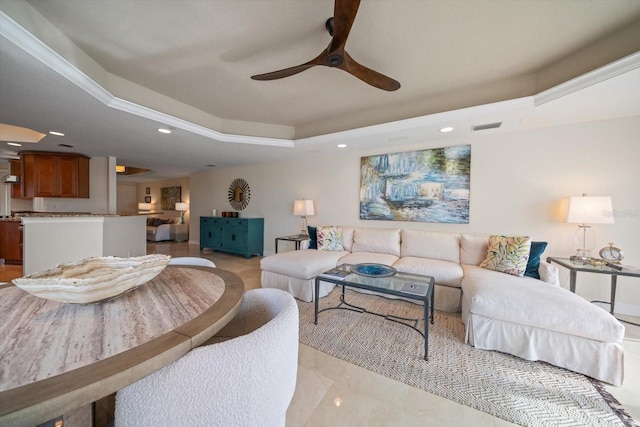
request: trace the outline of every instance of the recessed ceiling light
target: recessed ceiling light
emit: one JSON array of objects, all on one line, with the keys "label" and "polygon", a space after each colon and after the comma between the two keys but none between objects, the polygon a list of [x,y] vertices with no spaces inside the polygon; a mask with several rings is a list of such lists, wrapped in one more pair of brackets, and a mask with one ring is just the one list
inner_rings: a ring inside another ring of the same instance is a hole
[{"label": "recessed ceiling light", "polygon": [[340,148],[346,148],[347,146],[347,144],[341,143],[343,144],[338,144],[337,147]]},{"label": "recessed ceiling light", "polygon": [[22,145],[23,144],[12,142],[7,142],[8,145],[12,146],[21,147]]},{"label": "recessed ceiling light", "polygon": [[49,131],[49,134],[57,136],[65,136],[65,134],[61,132],[55,131]]},{"label": "recessed ceiling light", "polygon": [[171,132],[171,130],[166,128],[157,128],[158,132],[166,134],[170,134]]},{"label": "recessed ceiling light", "polygon": [[440,132],[445,133],[453,131],[455,129],[452,127],[444,127],[440,129]]}]

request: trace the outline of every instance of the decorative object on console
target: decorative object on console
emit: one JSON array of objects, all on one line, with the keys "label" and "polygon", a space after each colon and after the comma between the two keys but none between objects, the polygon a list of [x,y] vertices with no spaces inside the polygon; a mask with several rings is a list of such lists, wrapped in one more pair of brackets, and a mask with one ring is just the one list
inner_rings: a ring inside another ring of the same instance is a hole
[{"label": "decorative object on console", "polygon": [[184,218],[184,212],[188,210],[189,206],[188,203],[183,202],[179,202],[175,204],[175,209],[181,213],[181,224],[183,224],[185,223]]},{"label": "decorative object on console", "polygon": [[531,239],[525,236],[521,237],[511,237],[496,235],[490,235],[487,253],[487,257],[482,262],[479,267],[504,273],[520,277],[524,276],[530,254],[531,244]]},{"label": "decorative object on console", "polygon": [[360,219],[372,220],[415,221],[441,223],[469,223],[470,169],[471,145],[459,145],[448,147],[408,152],[385,154],[361,158],[360,207]]},{"label": "decorative object on console", "polygon": [[294,200],[294,210],[293,214],[297,216],[301,216],[303,222],[303,226],[299,234],[299,238],[300,237],[308,236],[307,231],[307,216],[312,216],[315,214],[314,209],[314,204],[312,200]]},{"label": "decorative object on console", "polygon": [[573,244],[577,253],[569,258],[573,261],[586,261],[592,257],[592,251],[595,250],[595,234],[589,224],[613,224],[614,222],[611,197],[595,197],[584,194],[579,197],[570,197],[566,223],[578,223],[578,228],[574,234]]},{"label": "decorative object on console", "polygon": [[181,189],[180,185],[175,187],[165,187],[161,188],[161,210],[175,210],[175,204],[181,201]]},{"label": "decorative object on console", "polygon": [[41,298],[66,303],[75,303],[84,304],[102,301],[117,297],[151,280],[167,266],[171,257],[167,255],[156,254],[126,258],[112,257],[100,257],[88,258],[78,261],[60,264],[53,268],[13,280],[16,286],[31,294]]},{"label": "decorative object on console", "polygon": [[152,207],[151,204],[152,203],[138,203],[138,211],[142,213],[146,213],[150,212]]},{"label": "decorative object on console", "polygon": [[606,247],[602,248],[599,252],[600,257],[605,260],[611,262],[620,262],[624,257],[624,252],[618,248],[613,246],[614,242],[610,242]]},{"label": "decorative object on console", "polygon": [[243,210],[249,204],[250,196],[250,188],[248,183],[243,179],[237,178],[230,184],[228,192],[228,198],[229,202],[233,208],[239,210]]}]

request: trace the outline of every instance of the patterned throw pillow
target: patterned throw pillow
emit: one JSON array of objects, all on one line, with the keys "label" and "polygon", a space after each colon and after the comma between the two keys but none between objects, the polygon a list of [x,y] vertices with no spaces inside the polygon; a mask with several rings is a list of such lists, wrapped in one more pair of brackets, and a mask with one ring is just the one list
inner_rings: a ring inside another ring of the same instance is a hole
[{"label": "patterned throw pillow", "polygon": [[318,250],[329,251],[343,251],[342,236],[342,231],[341,227],[337,226],[318,226],[316,231],[317,237],[317,244]]},{"label": "patterned throw pillow", "polygon": [[501,272],[520,277],[524,275],[529,257],[531,244],[531,237],[511,237],[496,235],[490,235],[486,259],[479,265],[480,267]]}]

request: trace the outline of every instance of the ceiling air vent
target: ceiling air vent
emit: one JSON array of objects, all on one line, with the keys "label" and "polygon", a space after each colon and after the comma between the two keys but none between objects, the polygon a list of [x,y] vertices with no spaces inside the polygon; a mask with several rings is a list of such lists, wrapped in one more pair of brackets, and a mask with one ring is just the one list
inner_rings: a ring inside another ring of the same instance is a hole
[{"label": "ceiling air vent", "polygon": [[492,129],[499,128],[502,124],[502,122],[494,122],[496,123],[491,123],[479,125],[476,125],[472,126],[472,131],[478,131]]}]

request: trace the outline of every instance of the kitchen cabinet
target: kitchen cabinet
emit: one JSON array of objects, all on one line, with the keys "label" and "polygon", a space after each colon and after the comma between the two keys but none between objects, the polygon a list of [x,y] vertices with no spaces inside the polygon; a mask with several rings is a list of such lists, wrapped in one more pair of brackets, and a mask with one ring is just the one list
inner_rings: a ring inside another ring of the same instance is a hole
[{"label": "kitchen cabinet", "polygon": [[22,264],[23,258],[23,236],[22,225],[20,221],[0,221],[0,258],[5,260],[5,264]]},{"label": "kitchen cabinet", "polygon": [[255,254],[263,255],[264,239],[264,218],[233,218],[211,217],[200,217],[200,251],[206,247],[215,250],[241,254],[248,258]]},{"label": "kitchen cabinet", "polygon": [[89,158],[81,155],[38,152],[22,152],[21,157],[21,198],[42,197],[89,198]]},{"label": "kitchen cabinet", "polygon": [[[10,162],[11,170],[11,174],[19,177],[22,182],[21,173],[21,162],[18,160],[11,160]],[[12,193],[11,197],[16,198],[21,198],[21,183],[20,182],[12,184]]]}]

